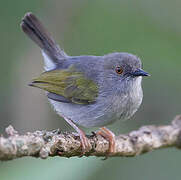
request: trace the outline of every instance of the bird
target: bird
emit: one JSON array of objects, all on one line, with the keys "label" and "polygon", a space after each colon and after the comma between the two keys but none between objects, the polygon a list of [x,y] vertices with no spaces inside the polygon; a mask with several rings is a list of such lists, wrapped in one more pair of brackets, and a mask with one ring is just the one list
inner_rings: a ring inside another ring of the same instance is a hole
[{"label": "bird", "polygon": [[96,133],[96,135],[100,135],[109,142],[108,154],[115,153],[115,134],[110,130],[106,126],[118,120],[125,120],[131,118],[141,105],[143,97],[143,93],[141,84],[143,76],[150,76],[147,72],[142,69],[142,64],[140,58],[135,55],[125,52],[115,52],[106,54],[102,56],[89,55],[73,56],[69,56],[55,41],[39,19],[32,13],[28,12],[23,17],[20,25],[24,33],[40,47],[44,61],[44,72],[41,73],[39,77],[33,79],[28,85],[42,89],[43,89],[50,103],[58,115],[64,118],[67,123],[72,126],[79,135],[83,154],[90,151],[91,145],[85,133],[81,128],[82,127],[90,128],[93,127],[99,127],[99,129]]}]

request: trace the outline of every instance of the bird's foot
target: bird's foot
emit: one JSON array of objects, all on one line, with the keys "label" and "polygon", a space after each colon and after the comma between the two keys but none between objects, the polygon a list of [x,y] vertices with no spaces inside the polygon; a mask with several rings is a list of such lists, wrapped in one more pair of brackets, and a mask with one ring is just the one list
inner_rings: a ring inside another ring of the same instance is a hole
[{"label": "bird's foot", "polygon": [[90,151],[92,147],[87,137],[86,136],[85,132],[83,130],[79,129],[79,133],[78,131],[80,138],[82,149],[82,155],[81,155],[82,157],[85,153]]},{"label": "bird's foot", "polygon": [[105,127],[101,127],[103,128],[100,128],[100,130],[96,132],[96,135],[99,135],[106,139],[108,142],[109,140],[109,143],[108,156],[114,153],[115,153],[115,134],[111,131]]},{"label": "bird's foot", "polygon": [[80,138],[82,150],[81,156],[83,156],[85,153],[90,151],[92,147],[87,137],[86,136],[85,132],[78,127],[72,120],[65,117],[64,118],[77,132]]}]

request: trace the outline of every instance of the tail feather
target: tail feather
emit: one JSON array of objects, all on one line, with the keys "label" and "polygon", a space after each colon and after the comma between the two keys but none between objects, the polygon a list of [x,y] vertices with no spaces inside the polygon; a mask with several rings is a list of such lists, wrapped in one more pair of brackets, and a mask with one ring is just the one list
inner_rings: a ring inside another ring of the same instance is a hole
[{"label": "tail feather", "polygon": [[67,54],[56,44],[54,40],[49,33],[44,27],[37,17],[31,13],[26,13],[21,23],[21,27],[25,34],[35,42],[50,58],[54,63],[57,63],[57,61],[63,58],[67,57]]}]

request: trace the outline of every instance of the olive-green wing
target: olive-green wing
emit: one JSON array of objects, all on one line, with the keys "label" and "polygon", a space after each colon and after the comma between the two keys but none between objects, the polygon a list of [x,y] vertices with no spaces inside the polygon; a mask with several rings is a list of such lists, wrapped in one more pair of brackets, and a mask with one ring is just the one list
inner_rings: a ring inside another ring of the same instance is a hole
[{"label": "olive-green wing", "polygon": [[56,70],[48,71],[43,73],[37,78],[33,79],[33,82],[29,85],[40,88],[54,94],[62,96],[74,103],[81,104],[86,104],[93,103],[98,95],[98,87],[95,82],[85,77],[83,73],[81,72],[75,71],[74,69],[70,68],[66,70]]}]

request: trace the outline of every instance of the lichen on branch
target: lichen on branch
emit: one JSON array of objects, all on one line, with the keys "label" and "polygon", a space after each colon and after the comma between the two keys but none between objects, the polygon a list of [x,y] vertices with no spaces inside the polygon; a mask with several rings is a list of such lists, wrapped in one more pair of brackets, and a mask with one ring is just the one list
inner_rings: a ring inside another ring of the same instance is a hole
[{"label": "lichen on branch", "polygon": [[[28,132],[24,135],[20,135],[11,125],[6,128],[6,132],[9,137],[0,136],[0,160],[11,160],[16,158],[28,156],[37,157],[44,159],[51,156],[69,157],[78,156],[82,156],[81,144],[80,139],[77,134],[71,133],[64,133],[59,130],[47,131],[42,131]],[[148,126],[144,126],[137,130],[131,132],[127,134],[121,134],[118,136],[116,136],[116,149],[114,153],[108,154],[107,152],[109,148],[109,142],[101,136],[94,134],[87,136],[91,145],[91,150],[83,155],[88,156],[103,156],[101,157],[112,156],[123,157],[134,156],[157,149],[169,147],[173,147],[180,148],[181,144],[181,114],[174,119],[170,125],[157,126],[153,125]]]}]

